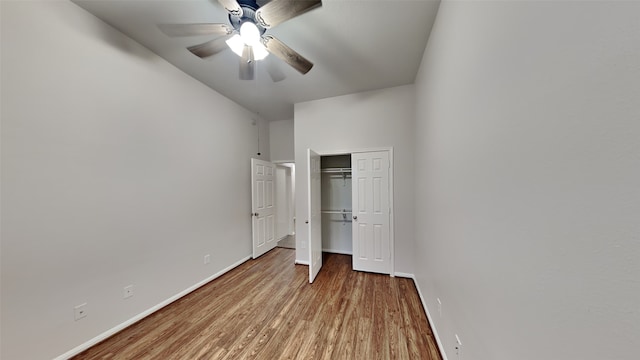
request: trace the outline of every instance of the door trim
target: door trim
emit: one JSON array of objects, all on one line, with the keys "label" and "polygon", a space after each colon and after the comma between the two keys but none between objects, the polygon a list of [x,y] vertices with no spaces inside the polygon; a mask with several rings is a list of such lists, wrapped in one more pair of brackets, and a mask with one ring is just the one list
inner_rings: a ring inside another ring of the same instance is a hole
[{"label": "door trim", "polygon": [[[345,155],[350,155],[354,153],[359,153],[381,151],[389,151],[389,196],[390,216],[389,220],[390,222],[389,227],[390,235],[389,233],[390,251],[390,276],[395,278],[395,242],[394,215],[395,211],[394,202],[394,154],[393,147],[376,147],[372,148],[349,149],[326,151],[314,150],[318,155],[322,156]],[[309,240],[309,246],[310,244],[310,238]]]}]

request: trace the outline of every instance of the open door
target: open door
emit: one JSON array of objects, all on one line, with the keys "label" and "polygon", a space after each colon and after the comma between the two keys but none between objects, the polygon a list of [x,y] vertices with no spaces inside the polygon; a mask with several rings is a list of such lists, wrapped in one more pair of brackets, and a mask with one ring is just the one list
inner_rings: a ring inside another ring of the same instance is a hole
[{"label": "open door", "polygon": [[277,240],[275,234],[275,221],[276,211],[275,200],[275,164],[265,161],[251,158],[252,176],[252,222],[253,256],[254,259],[274,248],[277,244]]},{"label": "open door", "polygon": [[322,265],[322,249],[321,226],[321,171],[320,156],[312,150],[308,149],[308,216],[309,238],[309,282],[312,284]]}]

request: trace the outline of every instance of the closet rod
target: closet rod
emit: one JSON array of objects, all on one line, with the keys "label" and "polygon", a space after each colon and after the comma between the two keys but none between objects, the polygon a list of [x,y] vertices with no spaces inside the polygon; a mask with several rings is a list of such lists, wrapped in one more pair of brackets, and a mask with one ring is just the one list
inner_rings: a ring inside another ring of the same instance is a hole
[{"label": "closet rod", "polygon": [[325,168],[320,170],[322,171],[320,172],[329,173],[350,173],[352,172],[351,168]]}]

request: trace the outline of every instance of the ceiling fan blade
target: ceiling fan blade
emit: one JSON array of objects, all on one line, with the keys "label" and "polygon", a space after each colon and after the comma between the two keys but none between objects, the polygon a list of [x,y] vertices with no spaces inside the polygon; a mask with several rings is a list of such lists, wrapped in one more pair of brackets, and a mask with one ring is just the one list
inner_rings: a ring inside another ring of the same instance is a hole
[{"label": "ceiling fan blade", "polygon": [[243,13],[243,11],[239,4],[236,0],[218,0],[218,1],[230,14],[235,16],[242,17]]},{"label": "ceiling fan blade", "polygon": [[256,10],[255,16],[258,23],[265,28],[270,28],[309,11],[322,5],[322,0],[273,0]]},{"label": "ceiling fan blade", "polygon": [[262,37],[262,41],[267,50],[294,68],[302,74],[306,74],[313,67],[313,63],[312,63],[301,55],[286,45],[276,38],[270,35],[266,35]]},{"label": "ceiling fan blade", "polygon": [[199,24],[159,24],[158,27],[162,32],[169,36],[179,37],[184,36],[211,35],[225,35],[230,34],[233,30],[230,25],[211,23],[201,23]]},{"label": "ceiling fan blade", "polygon": [[239,74],[241,80],[254,80],[254,73],[255,63],[254,59],[253,50],[251,46],[244,46],[243,53],[240,61]]},{"label": "ceiling fan blade", "polygon": [[227,35],[201,44],[188,47],[187,49],[195,55],[201,58],[206,58],[214,55],[228,48],[228,47],[225,41],[232,35]]}]

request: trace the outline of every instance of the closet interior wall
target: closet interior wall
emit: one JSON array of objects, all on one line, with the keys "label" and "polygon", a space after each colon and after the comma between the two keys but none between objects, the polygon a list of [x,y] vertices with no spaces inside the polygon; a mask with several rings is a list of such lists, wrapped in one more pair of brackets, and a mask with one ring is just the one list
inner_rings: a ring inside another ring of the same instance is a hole
[{"label": "closet interior wall", "polygon": [[322,242],[323,252],[346,254],[352,255],[352,191],[351,168],[351,155],[336,155],[334,156],[325,156],[321,157],[321,202],[322,224]]}]

